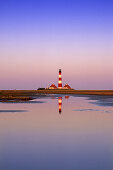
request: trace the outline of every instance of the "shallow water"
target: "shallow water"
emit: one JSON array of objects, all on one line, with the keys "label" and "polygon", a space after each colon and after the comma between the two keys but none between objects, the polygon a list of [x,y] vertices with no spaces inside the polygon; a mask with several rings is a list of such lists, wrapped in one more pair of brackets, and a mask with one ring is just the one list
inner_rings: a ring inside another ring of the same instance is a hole
[{"label": "shallow water", "polygon": [[113,170],[113,98],[88,96],[89,97],[71,96],[65,96],[54,95],[46,97],[37,99],[33,102],[21,103],[0,103],[0,170]]}]

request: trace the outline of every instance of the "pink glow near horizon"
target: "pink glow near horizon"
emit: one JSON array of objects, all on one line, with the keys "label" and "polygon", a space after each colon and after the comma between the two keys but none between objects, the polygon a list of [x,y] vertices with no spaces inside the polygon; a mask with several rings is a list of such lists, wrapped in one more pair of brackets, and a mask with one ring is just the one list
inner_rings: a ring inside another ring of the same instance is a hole
[{"label": "pink glow near horizon", "polygon": [[[81,38],[80,36],[76,37],[78,41],[75,41],[74,37],[69,38],[68,36],[65,42],[61,36],[60,42],[55,34],[53,39],[52,34],[48,40],[47,36],[44,41],[41,42],[34,40],[33,43],[26,40],[24,42],[21,40],[16,43],[13,38],[10,42],[6,39],[1,45],[0,57],[0,89],[35,89],[39,87],[46,87],[53,83],[57,85],[58,81],[58,71],[60,67],[62,70],[62,74],[63,86],[66,82],[71,86],[76,89],[113,89],[113,53],[112,42],[107,43],[105,42],[106,38],[104,38],[100,41],[102,35],[96,39],[93,36],[93,40],[89,37]],[[56,41],[53,40],[56,36]],[[20,42],[22,41],[22,45]]]},{"label": "pink glow near horizon", "polygon": [[[105,58],[101,57],[96,57],[94,58],[78,56],[74,55],[70,57],[69,55],[67,58],[66,51],[63,55],[64,57],[53,58],[49,56],[45,55],[47,56],[40,58],[38,53],[37,56],[35,56],[30,58],[24,57],[17,57],[18,55],[16,54],[16,60],[14,57],[10,57],[10,61],[9,59],[2,59],[0,65],[0,76],[1,82],[0,89],[8,89],[12,88],[17,89],[15,88],[25,89],[29,89],[48,86],[52,83],[57,83],[58,79],[58,69],[61,68],[62,70],[62,75],[63,83],[69,83],[73,88],[82,89],[104,89],[109,88],[107,89],[112,89],[113,79],[112,81],[113,74],[112,70],[113,60],[106,60],[106,56]],[[61,62],[58,61],[60,60]]]}]

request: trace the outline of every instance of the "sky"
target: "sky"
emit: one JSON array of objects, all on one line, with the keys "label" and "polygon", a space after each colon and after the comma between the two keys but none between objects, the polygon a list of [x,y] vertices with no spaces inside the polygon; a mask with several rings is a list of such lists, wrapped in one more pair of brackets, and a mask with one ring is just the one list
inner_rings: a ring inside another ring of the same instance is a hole
[{"label": "sky", "polygon": [[58,71],[60,67],[62,70],[62,78],[63,84],[68,83],[72,88],[79,89],[113,89],[113,0],[39,0],[0,0],[0,89],[36,89],[40,87],[48,87],[53,83],[57,85],[58,83]]}]

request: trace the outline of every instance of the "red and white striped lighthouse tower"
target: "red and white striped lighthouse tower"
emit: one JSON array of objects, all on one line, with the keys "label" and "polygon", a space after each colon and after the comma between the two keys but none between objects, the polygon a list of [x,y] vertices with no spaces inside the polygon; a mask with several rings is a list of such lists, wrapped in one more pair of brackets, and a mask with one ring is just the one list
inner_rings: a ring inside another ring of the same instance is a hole
[{"label": "red and white striped lighthouse tower", "polygon": [[61,69],[59,69],[59,76],[58,85],[58,89],[62,89],[62,82],[61,73]]}]

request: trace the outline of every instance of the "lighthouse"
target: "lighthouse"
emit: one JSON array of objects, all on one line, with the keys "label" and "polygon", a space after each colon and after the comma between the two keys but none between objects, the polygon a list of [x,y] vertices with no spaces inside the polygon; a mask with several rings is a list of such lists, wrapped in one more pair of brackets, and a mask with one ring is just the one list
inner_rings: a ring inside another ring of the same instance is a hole
[{"label": "lighthouse", "polygon": [[58,85],[58,89],[62,89],[62,82],[61,73],[61,69],[59,69],[59,76]]}]

